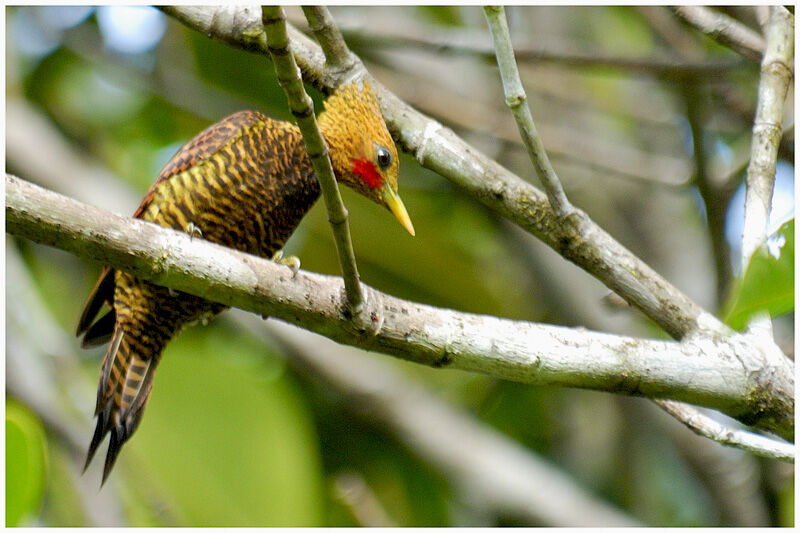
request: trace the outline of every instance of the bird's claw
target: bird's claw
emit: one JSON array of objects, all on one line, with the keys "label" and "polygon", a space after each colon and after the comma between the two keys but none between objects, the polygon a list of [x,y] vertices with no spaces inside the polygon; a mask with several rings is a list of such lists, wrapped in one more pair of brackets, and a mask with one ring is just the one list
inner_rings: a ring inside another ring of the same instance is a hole
[{"label": "bird's claw", "polygon": [[189,235],[191,240],[195,235],[201,238],[203,237],[202,230],[192,222],[190,222],[186,225],[185,230]]},{"label": "bird's claw", "polygon": [[272,257],[272,261],[289,267],[293,274],[293,278],[295,277],[300,268],[301,264],[299,257],[293,255],[284,257],[282,249],[274,253]]},{"label": "bird's claw", "polygon": [[[195,235],[202,238],[203,236],[202,230],[196,225],[192,222],[190,222],[184,227],[185,231],[189,234],[190,240],[194,238]],[[171,288],[169,288],[169,293],[171,297],[176,297],[179,293]]]}]

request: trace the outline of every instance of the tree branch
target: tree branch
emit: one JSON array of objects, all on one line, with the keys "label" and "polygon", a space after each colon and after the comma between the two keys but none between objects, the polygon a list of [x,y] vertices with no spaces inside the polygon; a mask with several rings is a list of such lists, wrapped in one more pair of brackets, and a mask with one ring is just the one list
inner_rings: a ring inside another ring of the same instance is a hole
[{"label": "tree branch", "polygon": [[744,423],[776,432],[785,438],[793,438],[793,364],[778,351],[745,335],[715,336],[691,336],[682,342],[643,340],[457,312],[406,301],[363,287],[374,307],[375,331],[355,331],[345,312],[339,279],[299,271],[294,278],[286,267],[145,222],[108,213],[6,175],[6,219],[9,232],[129,271],[137,277],[215,301],[297,324],[340,342],[384,353],[434,367],[453,367],[520,382],[578,387],[685,401],[721,410]]},{"label": "tree branch", "polygon": [[[485,6],[484,11],[492,35],[507,104],[512,111],[524,143],[548,194],[551,204],[559,215],[564,216],[571,208],[558,179],[550,164],[533,122],[515,60],[503,6]],[[689,109],[689,120],[692,127],[696,165],[696,178],[706,203],[708,220],[718,267],[717,272],[718,298],[722,298],[730,275],[728,248],[720,225],[728,202],[718,204],[716,196],[710,188],[710,182],[706,173],[706,160],[699,113],[697,89],[691,81],[692,86],[685,96]],[[750,440],[764,439],[769,444],[770,439],[749,435],[739,438],[740,432],[733,431],[709,419],[694,408],[679,402],[656,400],[668,413],[682,421],[694,431],[711,439],[726,444],[737,443],[746,449]],[[775,442],[776,446],[771,448],[767,445],[761,453],[770,456],[793,460],[792,446]],[[788,449],[788,455],[781,455]]]},{"label": "tree branch", "polygon": [[489,25],[496,52],[497,62],[501,76],[506,103],[511,111],[517,124],[521,137],[538,176],[545,188],[550,204],[557,215],[563,217],[571,213],[573,209],[567,198],[559,179],[550,162],[532,118],[526,95],[518,71],[503,6],[485,6],[484,12]]},{"label": "tree branch", "polygon": [[342,37],[327,8],[323,6],[303,6],[302,10],[314,35],[319,43],[325,56],[327,65],[331,68],[345,70],[354,66],[355,60]]},{"label": "tree branch", "polygon": [[282,7],[262,6],[262,19],[266,35],[268,48],[274,64],[279,83],[287,97],[292,114],[296,118],[321,188],[333,234],[339,261],[343,276],[348,305],[354,319],[360,319],[365,296],[362,291],[349,228],[348,214],[341,197],[332,168],[327,145],[321,134],[316,119],[311,98],[306,94],[300,72],[295,61],[286,32],[286,20]]},{"label": "tree branch", "polygon": [[682,422],[697,434],[725,445],[737,447],[757,455],[789,462],[795,462],[794,445],[782,442],[749,432],[733,429],[722,424],[703,414],[695,408],[673,400],[656,400],[654,401],[668,413]]},{"label": "tree branch", "polygon": [[[687,430],[686,423],[656,405],[659,410],[658,416],[649,410],[637,409],[630,414],[636,416],[640,410],[643,417],[650,413],[648,422],[666,433],[695,473],[708,492],[719,513],[718,525],[758,527],[770,524],[768,506],[764,496],[762,474],[765,465],[761,458],[746,452],[742,449],[724,446],[706,437]],[[716,417],[715,413],[706,413],[705,417]],[[701,412],[700,408],[691,407],[692,411]],[[793,469],[792,463],[785,465]],[[773,468],[772,464],[768,464],[767,468]]]},{"label": "tree branch", "polygon": [[771,14],[767,37],[767,48],[762,63],[758,94],[758,100],[753,128],[750,163],[747,170],[744,224],[742,246],[742,272],[744,272],[752,254],[765,241],[774,185],[777,154],[782,134],[782,124],[784,103],[793,74],[794,44],[794,17],[782,6],[771,7]]},{"label": "tree branch", "polygon": [[699,30],[720,43],[755,61],[760,61],[766,47],[764,39],[754,31],[728,16],[703,6],[682,6],[673,8],[677,15]]}]

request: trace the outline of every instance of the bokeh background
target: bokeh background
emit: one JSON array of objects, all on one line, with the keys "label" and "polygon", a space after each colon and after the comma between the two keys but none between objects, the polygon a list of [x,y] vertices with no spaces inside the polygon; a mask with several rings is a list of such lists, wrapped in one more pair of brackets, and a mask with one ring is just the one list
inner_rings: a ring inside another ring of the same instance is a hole
[{"label": "bokeh background", "polygon": [[[645,400],[587,391],[526,386],[453,370],[434,370],[375,354],[343,353],[309,334],[294,346],[260,319],[232,310],[204,327],[187,328],[167,347],[144,421],[124,450],[106,486],[98,493],[104,445],[87,473],[80,475],[90,437],[97,375],[104,348],[82,351],[72,333],[83,302],[102,265],[6,235],[6,519],[8,525],[263,525],[354,526],[553,525],[489,502],[459,479],[459,468],[438,463],[391,410],[407,396],[422,394],[434,413],[442,403],[475,426],[563,474],[581,490],[633,520],[657,526],[794,525],[792,466],[762,459],[700,439]],[[743,194],[759,67],[685,26],[666,7],[508,7],[511,35],[529,54],[519,61],[535,122],[570,198],[617,239],[705,308],[719,313],[738,270]],[[197,132],[235,110],[253,108],[286,120],[290,117],[269,60],[215,42],[149,7],[6,7],[6,169],[22,178],[118,213],[131,214],[164,163]],[[619,304],[604,286],[407,155],[401,154],[400,191],[418,233],[412,239],[383,209],[344,191],[362,281],[398,297],[463,311],[641,336],[664,337],[645,317]],[[480,7],[333,7],[345,38],[373,75],[405,101],[437,119],[526,180],[539,185],[505,104]],[[313,208],[285,248],[312,271],[337,275],[336,255],[321,202]],[[793,217],[794,161],[793,98],[790,94],[777,174],[773,227]],[[383,383],[399,383],[399,394],[386,404],[347,384],[366,371],[374,378],[377,398]],[[779,343],[793,357],[793,315],[773,320]],[[760,33],[754,9],[741,7],[724,11]],[[305,31],[301,10],[291,7],[288,18]],[[659,61],[693,65],[695,69],[657,68]],[[319,110],[322,95],[309,88]]]}]

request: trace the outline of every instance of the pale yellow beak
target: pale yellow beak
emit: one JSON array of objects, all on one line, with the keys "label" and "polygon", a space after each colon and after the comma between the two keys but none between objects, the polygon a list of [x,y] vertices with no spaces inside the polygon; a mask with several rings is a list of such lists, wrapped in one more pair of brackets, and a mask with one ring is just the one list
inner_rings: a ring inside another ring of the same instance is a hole
[{"label": "pale yellow beak", "polygon": [[381,197],[385,204],[396,218],[407,231],[413,236],[415,235],[414,229],[405,207],[397,193],[390,187],[388,183],[385,183],[381,190]]}]

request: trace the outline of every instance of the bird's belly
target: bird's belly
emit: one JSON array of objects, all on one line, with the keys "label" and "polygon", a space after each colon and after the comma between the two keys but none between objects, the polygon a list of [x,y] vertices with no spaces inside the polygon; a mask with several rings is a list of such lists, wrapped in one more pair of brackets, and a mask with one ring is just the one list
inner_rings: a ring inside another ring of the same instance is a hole
[{"label": "bird's belly", "polygon": [[127,335],[137,339],[139,343],[148,348],[148,352],[158,354],[173,336],[183,327],[202,320],[207,320],[228,307],[184,292],[176,291],[141,280],[125,272],[117,271],[115,281],[114,307],[117,317],[117,322],[125,331]]}]

